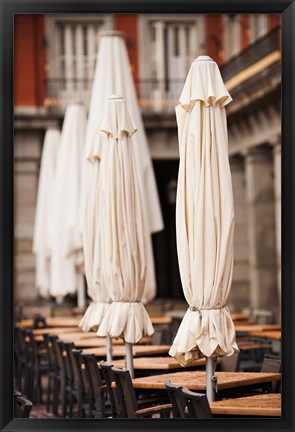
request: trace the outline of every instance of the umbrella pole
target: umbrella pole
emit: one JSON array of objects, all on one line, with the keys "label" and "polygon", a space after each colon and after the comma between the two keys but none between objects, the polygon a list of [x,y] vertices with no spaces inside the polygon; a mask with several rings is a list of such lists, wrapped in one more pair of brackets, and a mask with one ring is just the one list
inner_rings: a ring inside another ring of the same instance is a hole
[{"label": "umbrella pole", "polygon": [[56,298],[56,302],[57,304],[61,304],[63,301],[63,296],[57,296]]},{"label": "umbrella pole", "polygon": [[112,341],[110,335],[107,335],[106,338],[106,356],[107,362],[111,362],[113,360],[112,345]]},{"label": "umbrella pole", "polygon": [[206,359],[206,393],[208,401],[208,402],[212,402],[215,400],[217,383],[216,381],[215,372],[216,358],[208,357]]},{"label": "umbrella pole", "polygon": [[133,377],[134,379],[134,370],[133,359],[132,344],[130,343],[125,342],[126,355],[125,359],[126,367],[129,371],[132,379]]},{"label": "umbrella pole", "polygon": [[78,287],[77,294],[77,306],[80,307],[85,307],[85,291],[84,280],[81,285]]}]

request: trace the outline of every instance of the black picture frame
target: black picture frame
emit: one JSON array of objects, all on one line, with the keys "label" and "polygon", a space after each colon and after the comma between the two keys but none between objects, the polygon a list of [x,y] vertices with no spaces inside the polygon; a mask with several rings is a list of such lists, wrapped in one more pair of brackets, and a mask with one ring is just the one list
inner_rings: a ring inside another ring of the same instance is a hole
[{"label": "black picture frame", "polygon": [[[73,431],[78,430],[86,432],[95,430],[104,431],[128,430],[159,431],[215,430],[220,432],[232,430],[255,431],[294,431],[294,390],[295,386],[294,375],[295,354],[294,337],[295,314],[294,301],[295,284],[294,271],[295,258],[294,254],[295,240],[294,224],[295,216],[295,146],[294,138],[295,108],[294,104],[295,50],[295,36],[294,32],[295,12],[294,0],[249,0],[245,1],[229,0],[186,0],[182,1],[168,0],[152,0],[148,1],[132,0],[127,1],[111,0],[106,1],[92,0],[81,1],[76,0],[50,1],[36,0],[28,1],[0,0],[0,23],[1,63],[0,88],[0,124],[1,144],[0,148],[1,178],[0,192],[1,196],[0,233],[1,254],[0,269],[1,276],[0,293],[0,419],[1,431]],[[282,419],[214,419],[197,421],[174,419],[133,420],[57,419],[13,419],[13,230],[14,220],[13,197],[13,24],[14,14],[79,13],[280,13],[282,17],[282,203],[282,326],[283,330],[282,351],[283,376],[282,381]]]}]

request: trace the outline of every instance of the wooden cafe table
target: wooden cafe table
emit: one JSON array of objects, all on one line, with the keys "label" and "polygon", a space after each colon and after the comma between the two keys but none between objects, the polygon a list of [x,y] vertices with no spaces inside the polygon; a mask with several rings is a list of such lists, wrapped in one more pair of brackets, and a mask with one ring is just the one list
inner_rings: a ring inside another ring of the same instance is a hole
[{"label": "wooden cafe table", "polygon": [[[133,362],[134,370],[142,372],[155,371],[167,371],[183,370],[183,367],[173,358],[168,356],[166,357],[157,357],[159,356],[151,358],[149,357],[139,357],[134,359]],[[185,369],[192,368],[205,367],[206,363],[205,357],[200,359],[196,360],[188,367]],[[125,368],[125,362],[124,358],[119,360],[115,360],[110,363],[117,368]],[[218,363],[221,363],[221,358],[218,358]]]},{"label": "wooden cafe table", "polygon": [[[46,318],[46,323],[47,327],[78,327],[80,320],[80,318],[72,317],[49,317],[51,318]],[[15,324],[20,327],[27,328],[33,327],[33,319],[28,319],[26,320],[22,320]]]},{"label": "wooden cafe table", "polygon": [[278,341],[281,340],[281,331],[277,330],[275,332],[275,330],[273,331],[256,331],[250,332],[250,336],[255,337],[261,338],[270,339]]},{"label": "wooden cafe table", "polygon": [[[93,337],[93,335],[92,334],[92,338],[81,338],[81,337],[75,340],[74,341],[76,348],[89,348],[94,347],[92,348],[103,346],[101,347],[106,346],[106,338],[98,337]],[[112,344],[115,345],[123,345],[125,340],[121,339],[117,339],[113,338],[112,340]],[[148,336],[147,338],[143,338],[139,343],[139,345],[147,345],[151,343],[151,340]],[[66,336],[67,335],[63,335],[60,339],[64,340],[64,336]]]},{"label": "wooden cafe table", "polygon": [[[75,326],[76,327],[55,327],[47,328],[49,327],[37,329],[33,329],[33,334],[38,335],[42,335],[48,333],[52,334],[53,335],[57,335],[67,333],[79,333],[81,336],[81,338],[83,334],[86,334],[79,327]],[[92,335],[93,337],[93,332]]]},{"label": "wooden cafe table", "polygon": [[233,321],[245,321],[249,320],[249,313],[237,312],[236,313],[232,313],[230,314]]},{"label": "wooden cafe table", "polygon": [[[51,318],[46,318],[46,323],[47,327],[78,327],[79,324],[81,320],[81,318],[77,317],[49,317]],[[170,324],[172,321],[172,317],[167,316],[163,316],[157,317],[156,315],[155,317],[151,317],[151,321],[153,325],[162,324]],[[16,326],[20,327],[27,328],[33,327],[33,319],[26,319],[28,320],[23,320],[16,323]]]},{"label": "wooden cafe table", "polygon": [[[59,339],[66,342],[74,342],[77,340],[88,340],[92,338],[93,338],[93,334],[77,332],[70,333],[70,332],[61,333],[61,332],[56,333],[52,333],[50,329],[47,329],[47,333],[49,334],[58,336]],[[35,334],[35,339],[38,343],[44,340],[44,333],[42,334]]]},{"label": "wooden cafe table", "polygon": [[271,331],[276,331],[281,330],[281,325],[279,324],[266,324],[262,325],[250,324],[243,324],[236,322],[235,325],[235,330],[238,334],[240,332],[249,334],[252,332],[256,331],[260,332]]},{"label": "wooden cafe table", "polygon": [[218,415],[250,416],[277,417],[281,417],[281,394],[275,393],[268,393],[266,394],[261,394],[252,396],[229,399],[212,402],[209,404],[213,415]]},{"label": "wooden cafe table", "polygon": [[[135,389],[155,390],[153,389],[161,390],[165,390],[165,381],[170,380],[172,384],[179,385],[185,388],[187,388],[193,391],[206,391],[206,371],[184,371],[182,372],[176,372],[159,375],[155,375],[132,379],[133,383]],[[244,372],[216,372],[218,391],[242,387],[254,386],[273,381],[278,381],[282,378],[280,373],[245,372]]]},{"label": "wooden cafe table", "polygon": [[[148,356],[152,356],[168,354],[168,352],[170,349],[170,345],[133,345],[133,357]],[[83,352],[87,354],[93,354],[97,357],[102,358],[106,358],[106,347],[99,347],[95,348],[89,348],[83,349]],[[125,357],[125,344],[120,346],[113,346],[113,357]],[[150,360],[153,361],[153,359]]]}]

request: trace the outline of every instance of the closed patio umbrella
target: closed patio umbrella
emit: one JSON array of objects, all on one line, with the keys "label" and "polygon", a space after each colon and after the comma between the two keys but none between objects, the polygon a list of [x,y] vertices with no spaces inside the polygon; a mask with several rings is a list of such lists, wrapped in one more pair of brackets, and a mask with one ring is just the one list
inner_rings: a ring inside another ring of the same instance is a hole
[{"label": "closed patio umbrella", "polygon": [[235,330],[227,304],[231,286],[233,267],[234,210],[231,177],[228,155],[228,144],[225,106],[232,100],[224,84],[217,64],[209,56],[200,56],[191,65],[176,111],[179,139],[180,161],[177,192],[176,215],[177,247],[179,266],[184,294],[189,307],[182,321],[169,353],[183,365],[187,365],[195,359],[207,356],[207,395],[209,400],[214,399],[214,373],[213,360],[218,355],[230,356],[238,350],[235,338]]},{"label": "closed patio umbrella", "polygon": [[150,336],[154,332],[152,324],[142,301],[147,273],[147,242],[148,234],[145,227],[146,221],[140,189],[133,147],[130,137],[138,130],[129,112],[124,98],[115,95],[106,100],[98,125],[98,133],[105,137],[97,143],[96,156],[100,159],[98,199],[100,203],[97,222],[98,226],[97,234],[101,252],[101,266],[97,268],[96,278],[105,286],[110,295],[112,302],[107,313],[100,325],[97,334],[101,336],[122,337],[126,344],[126,365],[133,376],[132,355],[132,344],[139,342],[145,336]]},{"label": "closed patio umbrella", "polygon": [[48,242],[48,234],[47,230],[49,219],[49,210],[50,200],[48,197],[51,195],[56,165],[56,161],[60,138],[60,130],[53,128],[48,128],[45,134],[41,160],[37,197],[35,219],[33,242],[33,252],[36,257],[35,281],[37,289],[42,297],[49,297],[50,273],[50,254]]},{"label": "closed patio umbrella", "polygon": [[83,148],[85,136],[86,122],[86,114],[85,109],[81,104],[75,103],[69,105],[66,110],[61,135],[60,148],[58,154],[56,170],[51,198],[50,210],[49,237],[51,255],[50,294],[55,297],[59,301],[68,294],[74,294],[83,292],[84,287],[83,272],[82,237],[78,223],[79,219],[80,194],[81,190],[81,175]]},{"label": "closed patio umbrella", "polygon": [[[151,301],[156,293],[156,286],[151,238],[150,234],[163,229],[163,224],[158,196],[151,159],[149,152],[148,145],[138,104],[127,52],[122,33],[115,31],[101,33],[99,47],[91,95],[85,142],[86,149],[85,153],[87,159],[83,165],[83,199],[81,223],[83,225],[87,198],[93,182],[94,171],[98,168],[93,153],[93,135],[106,98],[112,94],[119,94],[124,97],[139,131],[130,137],[133,148],[136,172],[138,177],[139,187],[147,220],[146,228],[149,235],[147,239],[147,274],[143,299],[145,303]],[[81,321],[81,325],[84,329],[95,324],[99,325],[102,315],[102,306],[98,305],[98,297],[94,294],[95,290],[91,283],[92,287],[88,286],[88,293],[93,300]]]}]

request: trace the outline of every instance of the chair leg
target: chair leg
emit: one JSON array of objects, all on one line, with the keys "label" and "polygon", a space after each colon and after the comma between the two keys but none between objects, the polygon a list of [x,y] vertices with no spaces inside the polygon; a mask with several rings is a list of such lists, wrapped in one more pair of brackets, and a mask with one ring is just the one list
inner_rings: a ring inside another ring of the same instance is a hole
[{"label": "chair leg", "polygon": [[59,392],[60,384],[59,380],[55,375],[53,385],[53,401],[52,410],[54,415],[57,416],[58,416],[58,404]]},{"label": "chair leg", "polygon": [[67,413],[67,408],[66,391],[66,385],[64,377],[61,382],[61,393],[60,391],[61,397],[62,415],[63,418],[65,418]]},{"label": "chair leg", "polygon": [[48,374],[47,395],[46,398],[46,411],[49,412],[50,412],[51,399],[52,387],[52,376],[50,371]]},{"label": "chair leg", "polygon": [[73,396],[70,392],[69,399],[69,418],[72,418],[73,416]]},{"label": "chair leg", "polygon": [[83,416],[82,398],[82,394],[81,396],[79,391],[78,396],[78,418],[82,418]]}]

